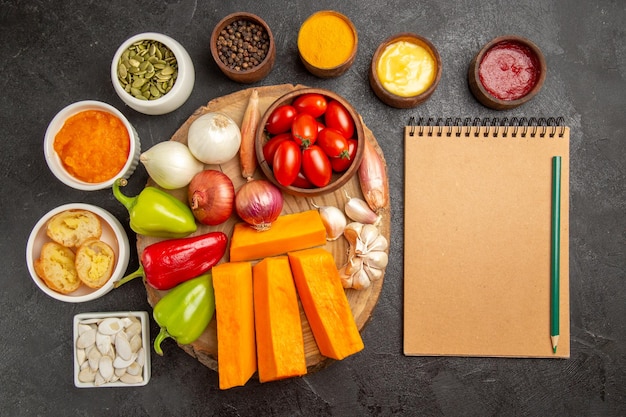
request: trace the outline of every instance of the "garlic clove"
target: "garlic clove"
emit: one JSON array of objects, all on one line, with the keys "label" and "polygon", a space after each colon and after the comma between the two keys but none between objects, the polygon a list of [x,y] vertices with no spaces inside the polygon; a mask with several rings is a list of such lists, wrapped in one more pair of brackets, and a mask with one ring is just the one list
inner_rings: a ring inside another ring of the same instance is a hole
[{"label": "garlic clove", "polygon": [[333,241],[337,239],[342,235],[347,224],[347,219],[341,210],[333,206],[318,206],[312,202],[311,203],[314,207],[318,209],[321,218],[327,233],[327,241]]},{"label": "garlic clove", "polygon": [[368,250],[371,251],[386,251],[388,248],[388,242],[385,236],[379,234],[373,242],[368,246]]},{"label": "garlic clove", "polygon": [[363,260],[359,257],[353,257],[353,258],[349,260],[345,267],[345,271],[346,273],[351,275],[363,268]]},{"label": "garlic clove", "polygon": [[372,281],[376,281],[382,278],[384,274],[384,270],[367,265],[362,269],[364,269],[368,276],[371,282]]},{"label": "garlic clove", "polygon": [[362,229],[360,235],[360,239],[367,248],[368,248],[366,252],[369,252],[369,247],[375,240],[379,236],[379,232],[377,227],[371,224],[365,224]]},{"label": "garlic clove", "polygon": [[345,226],[344,232],[344,236],[347,240],[350,245],[353,246],[355,245],[364,224],[357,222],[352,222]]},{"label": "garlic clove", "polygon": [[380,269],[382,269],[386,267],[388,263],[388,256],[386,252],[382,251],[370,251],[364,259],[363,263],[365,265]]},{"label": "garlic clove", "polygon": [[361,269],[361,270],[354,274],[352,276],[353,279],[352,288],[359,290],[368,288],[370,286],[371,282],[369,277],[366,272],[364,268]]},{"label": "garlic clove", "polygon": [[371,224],[378,225],[380,222],[382,217],[373,212],[366,202],[359,198],[354,197],[350,197],[344,189],[345,196],[348,200],[345,205],[344,210],[347,216],[354,221],[359,222],[365,224]]}]

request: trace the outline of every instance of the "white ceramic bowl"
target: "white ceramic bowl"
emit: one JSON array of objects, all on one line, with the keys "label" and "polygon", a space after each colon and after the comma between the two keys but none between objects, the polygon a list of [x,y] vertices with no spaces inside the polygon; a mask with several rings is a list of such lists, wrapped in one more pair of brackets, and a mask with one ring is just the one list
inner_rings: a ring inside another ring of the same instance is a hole
[{"label": "white ceramic bowl", "polygon": [[[60,181],[69,186],[76,189],[88,191],[98,190],[112,187],[115,180],[121,177],[129,178],[135,170],[138,164],[141,151],[141,146],[139,137],[135,129],[121,112],[114,107],[106,103],[92,100],[88,100],[73,103],[67,106],[57,113],[49,124],[44,137],[44,155],[47,163],[51,171]],[[107,112],[113,114],[121,120],[129,133],[130,141],[129,157],[124,166],[118,173],[110,179],[106,181],[98,183],[91,183],[80,180],[71,175],[65,168],[62,162],[54,148],[54,143],[55,137],[65,123],[67,119],[76,114],[88,110],[98,110]]]},{"label": "white ceramic bowl", "polygon": [[[150,115],[162,115],[173,111],[180,107],[187,100],[191,93],[195,82],[195,73],[193,63],[189,54],[181,44],[172,38],[163,34],[151,32],[136,34],[122,43],[114,55],[111,65],[111,79],[115,90],[119,97],[130,107],[139,112]],[[173,53],[176,58],[178,69],[178,76],[171,90],[156,100],[141,100],[136,98],[129,93],[125,91],[122,85],[118,79],[118,65],[123,52],[126,50],[134,43],[142,40],[152,40],[157,41],[169,48]]]},{"label": "white ceramic bowl", "polygon": [[[123,277],[129,264],[130,246],[128,237],[121,223],[109,212],[96,206],[80,203],[70,203],[55,208],[42,217],[35,225],[27,241],[26,258],[28,269],[34,282],[44,293],[57,300],[74,303],[84,302],[96,299],[106,294],[113,289],[115,281]],[[55,215],[63,211],[71,209],[80,209],[87,210],[97,215],[101,219],[102,231],[101,240],[109,244],[115,253],[116,261],[112,276],[102,288],[95,289],[82,285],[75,291],[69,294],[61,294],[49,288],[37,274],[34,267],[35,260],[40,257],[41,249],[44,243],[51,241],[46,234],[46,224]]]},{"label": "white ceramic bowl", "polygon": [[[147,312],[143,311],[125,311],[121,312],[82,313],[74,316],[73,325],[73,351],[74,373],[74,385],[79,388],[118,387],[131,387],[144,386],[149,382],[151,375],[151,350],[149,330],[149,316]],[[79,360],[77,352],[77,341],[80,334],[79,325],[93,323],[111,317],[123,319],[134,317],[140,320],[142,335],[141,334],[143,352],[140,360],[143,364],[141,373],[142,379],[140,382],[123,382],[120,380],[113,382],[107,382],[101,385],[97,385],[93,382],[84,382],[80,381],[79,376],[81,369],[81,365],[86,359]]]}]

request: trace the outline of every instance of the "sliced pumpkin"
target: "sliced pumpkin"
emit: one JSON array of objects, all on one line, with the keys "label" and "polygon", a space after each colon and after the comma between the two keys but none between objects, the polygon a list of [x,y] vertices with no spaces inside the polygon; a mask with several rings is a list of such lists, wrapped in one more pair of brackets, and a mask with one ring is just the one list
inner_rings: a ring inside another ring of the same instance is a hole
[{"label": "sliced pumpkin", "polygon": [[236,263],[222,263],[212,268],[213,284],[215,295],[217,329],[219,389],[225,389],[245,385],[257,369],[256,345],[254,317],[252,267],[250,262],[238,262]]},{"label": "sliced pumpkin", "polygon": [[363,349],[364,345],[356,324],[333,257],[331,253],[322,248],[314,248],[288,253],[290,264],[299,297],[312,332],[321,354],[327,357],[340,360]]},{"label": "sliced pumpkin", "polygon": [[279,216],[269,230],[260,232],[245,223],[239,223],[235,225],[232,235],[230,250],[230,261],[248,261],[283,254],[292,251],[309,248],[326,244],[326,231],[318,210],[309,210],[302,212]]},{"label": "sliced pumpkin", "polygon": [[258,365],[258,374],[260,382],[266,382],[306,374],[307,370],[301,321],[297,295],[287,256],[267,257],[253,267],[255,323]]}]

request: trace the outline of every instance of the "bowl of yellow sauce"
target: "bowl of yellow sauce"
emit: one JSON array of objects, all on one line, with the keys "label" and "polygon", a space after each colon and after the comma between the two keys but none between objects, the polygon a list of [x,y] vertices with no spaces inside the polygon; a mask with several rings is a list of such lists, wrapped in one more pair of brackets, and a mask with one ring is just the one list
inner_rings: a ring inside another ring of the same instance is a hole
[{"label": "bowl of yellow sauce", "polygon": [[436,48],[427,38],[411,33],[401,33],[388,38],[380,44],[373,56],[369,73],[370,86],[381,101],[390,106],[398,108],[410,108],[422,103],[430,97],[436,89],[441,77],[442,67],[440,56]]}]

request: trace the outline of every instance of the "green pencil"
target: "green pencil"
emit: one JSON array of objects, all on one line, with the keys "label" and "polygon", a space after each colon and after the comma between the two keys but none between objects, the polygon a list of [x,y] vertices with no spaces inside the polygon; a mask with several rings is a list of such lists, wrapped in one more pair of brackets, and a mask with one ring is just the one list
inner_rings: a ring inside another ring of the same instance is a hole
[{"label": "green pencil", "polygon": [[551,224],[552,226],[551,235],[551,311],[550,330],[553,353],[556,353],[560,331],[559,329],[560,325],[559,321],[560,307],[559,297],[560,289],[560,222],[561,200],[561,156],[554,156],[552,160],[552,209]]}]

